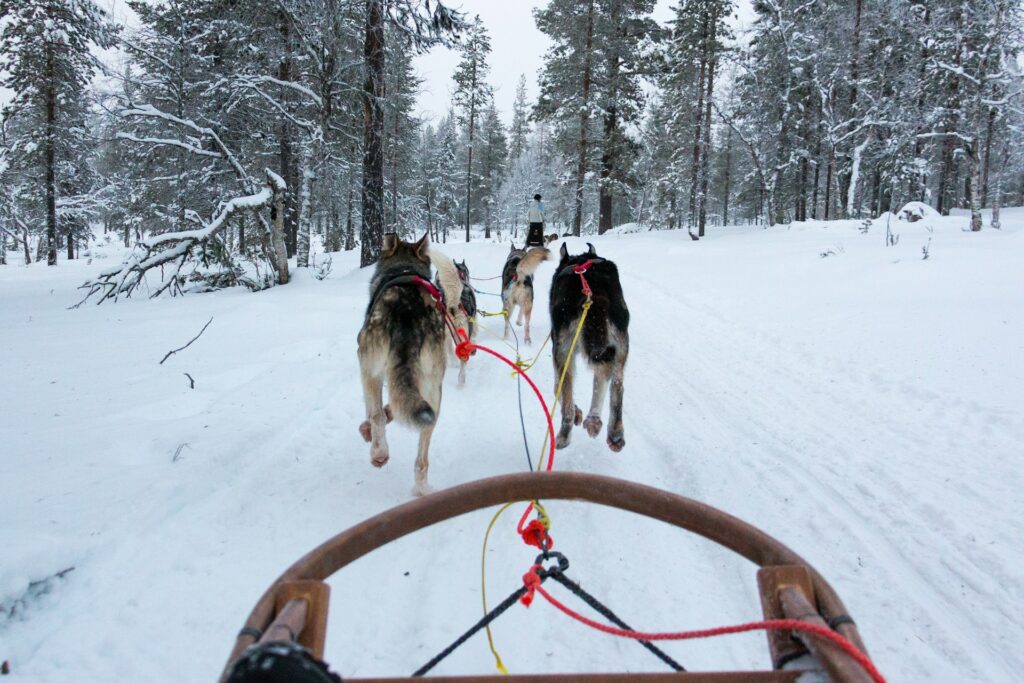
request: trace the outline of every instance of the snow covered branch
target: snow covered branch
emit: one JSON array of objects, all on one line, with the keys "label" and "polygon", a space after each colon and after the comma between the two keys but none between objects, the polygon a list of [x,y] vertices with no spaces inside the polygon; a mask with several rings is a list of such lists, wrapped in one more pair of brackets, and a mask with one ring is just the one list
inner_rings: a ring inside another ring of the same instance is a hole
[{"label": "snow covered branch", "polygon": [[245,211],[255,211],[267,207],[284,189],[284,181],[277,174],[267,169],[265,186],[254,194],[234,198],[223,204],[212,221],[206,223],[193,213],[189,215],[202,226],[194,230],[170,232],[149,237],[140,241],[121,265],[102,272],[98,277],[83,284],[80,288],[88,290],[87,294],[76,307],[95,295],[99,296],[98,303],[108,300],[117,300],[121,295],[130,296],[143,281],[147,273],[154,268],[168,266],[172,269],[169,276],[163,274],[160,286],[151,292],[151,297],[155,297],[167,291],[181,293],[181,270],[193,257],[196,249],[201,248],[221,231],[235,214]]}]

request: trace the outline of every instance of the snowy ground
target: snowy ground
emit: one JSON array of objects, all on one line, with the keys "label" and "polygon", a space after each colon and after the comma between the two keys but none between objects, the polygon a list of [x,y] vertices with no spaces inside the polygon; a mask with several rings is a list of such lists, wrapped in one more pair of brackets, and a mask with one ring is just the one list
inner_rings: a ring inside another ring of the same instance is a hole
[{"label": "snowy ground", "polygon": [[[964,216],[893,226],[901,242],[887,249],[881,222],[862,235],[856,222],[716,229],[698,244],[683,232],[615,234],[591,241],[619,266],[633,318],[625,397],[626,449],[617,456],[578,429],[555,465],[641,481],[710,503],[758,525],[816,564],[845,599],[881,669],[894,681],[1017,681],[1024,666],[1024,474],[1024,210],[1008,210],[1002,232],[963,233]],[[391,431],[392,461],[383,471],[374,470],[356,428],[363,417],[354,348],[370,273],[355,269],[352,254],[335,255],[333,275],[321,282],[300,273],[293,284],[258,294],[238,291],[66,310],[81,295],[74,287],[117,257],[113,249],[104,261],[0,269],[0,660],[10,660],[13,681],[214,681],[246,614],[262,590],[294,559],[334,533],[409,498],[415,437],[397,428]],[[488,510],[415,535],[362,559],[334,581],[327,658],[343,676],[408,674],[479,617],[478,555]],[[734,623],[760,617],[752,564],[660,524],[590,506],[551,503],[554,542],[573,562],[572,574],[638,629],[682,629]],[[513,381],[495,362],[477,355],[461,392],[451,371],[432,451],[431,482],[440,488],[525,467]],[[660,670],[660,664],[637,645],[588,632],[540,602],[528,610],[517,606],[496,625],[496,643],[513,672]],[[756,668],[768,664],[763,634],[665,646],[689,669]],[[493,535],[488,586],[494,598],[513,590],[534,555],[513,534],[513,514]],[[481,277],[498,274],[508,246],[475,242],[444,247]],[[434,673],[489,673],[494,666],[482,638],[476,638]],[[534,337],[539,343],[548,329],[546,298],[553,265],[540,269]],[[212,315],[214,323],[192,347],[159,365],[165,352],[188,341]],[[532,373],[550,395],[554,374],[547,352]],[[526,404],[532,449],[543,437],[539,410]],[[65,577],[27,587],[71,566]],[[496,298],[480,297],[481,306],[497,310]],[[931,258],[922,261],[921,247],[931,238]]]}]

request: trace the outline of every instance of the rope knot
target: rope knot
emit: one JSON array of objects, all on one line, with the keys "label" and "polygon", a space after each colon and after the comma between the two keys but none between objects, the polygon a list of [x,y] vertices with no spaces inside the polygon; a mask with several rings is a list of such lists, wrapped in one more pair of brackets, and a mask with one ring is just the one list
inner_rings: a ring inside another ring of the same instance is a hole
[{"label": "rope knot", "polygon": [[592,296],[592,291],[585,276],[586,271],[590,268],[593,263],[593,260],[588,260],[583,263],[574,267],[573,272],[580,276],[582,291],[585,297],[589,300]]},{"label": "rope knot", "polygon": [[468,362],[475,349],[467,334],[466,330],[462,328],[459,328],[455,331],[459,340],[455,347],[455,354],[462,362]]},{"label": "rope knot", "polygon": [[520,533],[525,543],[543,550],[549,549],[553,544],[552,540],[548,532],[548,528],[540,519],[534,519],[527,524]]},{"label": "rope knot", "polygon": [[538,572],[542,569],[541,564],[534,564],[523,576],[523,582],[527,592],[519,600],[524,606],[529,607],[534,600],[536,588],[540,586],[542,581]]}]

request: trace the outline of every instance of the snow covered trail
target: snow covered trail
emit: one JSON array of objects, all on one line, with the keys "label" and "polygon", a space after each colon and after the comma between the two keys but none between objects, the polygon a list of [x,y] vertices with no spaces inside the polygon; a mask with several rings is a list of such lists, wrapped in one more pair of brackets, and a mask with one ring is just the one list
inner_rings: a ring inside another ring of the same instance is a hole
[{"label": "snow covered trail", "polygon": [[[1019,264],[1024,253],[1024,210],[1008,210],[1003,232],[960,233],[961,216],[904,226],[900,246],[885,249],[881,223],[862,236],[853,221],[773,229],[727,228],[696,244],[683,233],[616,234],[590,240],[619,266],[632,316],[625,390],[626,450],[616,455],[578,428],[555,468],[596,472],[647,483],[707,502],[763,528],[817,565],[844,597],[880,667],[892,680],[1015,680],[1024,666],[1024,619],[1013,610],[1024,599],[1024,505],[1020,456],[1024,449],[1024,290]],[[335,255],[335,275],[320,283],[301,273],[293,284],[255,295],[239,291],[66,310],[97,263],[0,268],[0,413],[0,518],[0,604],[13,605],[29,582],[76,567],[0,622],[0,659],[10,659],[14,681],[213,680],[254,599],[288,564],[327,537],[410,497],[415,435],[400,428],[389,429],[392,460],[383,471],[374,470],[356,428],[364,416],[354,348],[370,273],[354,269],[353,254]],[[421,665],[479,617],[478,562],[483,531],[493,511],[483,511],[408,537],[357,562],[334,580],[327,658],[343,676],[406,673]],[[569,572],[637,629],[676,629],[733,623],[760,617],[752,564],[662,524],[593,506],[550,502],[555,543],[573,562]],[[438,488],[525,468],[514,382],[498,362],[478,353],[462,391],[450,371],[432,449],[430,481]],[[515,672],[657,670],[664,666],[636,645],[592,633],[540,603],[508,612],[494,629],[503,660]],[[689,669],[754,668],[767,664],[763,634],[665,646]],[[515,588],[535,554],[512,531],[520,508],[512,508],[495,530],[488,556],[488,595],[493,604]],[[508,244],[443,245],[481,278],[499,273]],[[449,674],[493,671],[484,639],[478,636],[434,671]],[[546,301],[552,263],[538,272],[532,353],[549,330]],[[534,458],[544,435],[540,410],[524,385],[528,438]],[[547,349],[531,374],[550,397],[555,377]],[[159,366],[163,353],[188,341],[212,315],[214,322],[196,344]],[[589,404],[589,372],[579,373],[577,403]],[[920,246],[931,236],[932,256],[921,261]],[[480,306],[494,311],[498,299],[482,296]],[[507,348],[484,332],[479,342]],[[500,318],[483,322],[500,335]]]}]

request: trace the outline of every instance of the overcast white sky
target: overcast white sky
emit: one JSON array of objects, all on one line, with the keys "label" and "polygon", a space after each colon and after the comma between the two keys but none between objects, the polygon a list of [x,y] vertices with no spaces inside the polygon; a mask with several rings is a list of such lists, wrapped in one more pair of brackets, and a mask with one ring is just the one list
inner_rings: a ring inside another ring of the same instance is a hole
[{"label": "overcast white sky", "polygon": [[[451,0],[451,6],[464,12],[471,18],[479,14],[489,32],[492,45],[490,82],[494,88],[496,103],[505,121],[509,122],[517,84],[520,74],[526,74],[528,92],[531,99],[537,95],[537,79],[548,44],[547,38],[537,29],[533,19],[532,9],[547,5],[547,0]],[[450,105],[453,74],[459,59],[456,52],[443,48],[434,48],[431,52],[417,57],[414,63],[424,82],[418,105],[420,115],[435,121],[443,116]],[[656,20],[663,24],[672,16],[671,8],[677,4],[676,0],[658,0],[654,14]],[[753,16],[749,0],[738,0],[740,21],[748,20]]]}]

